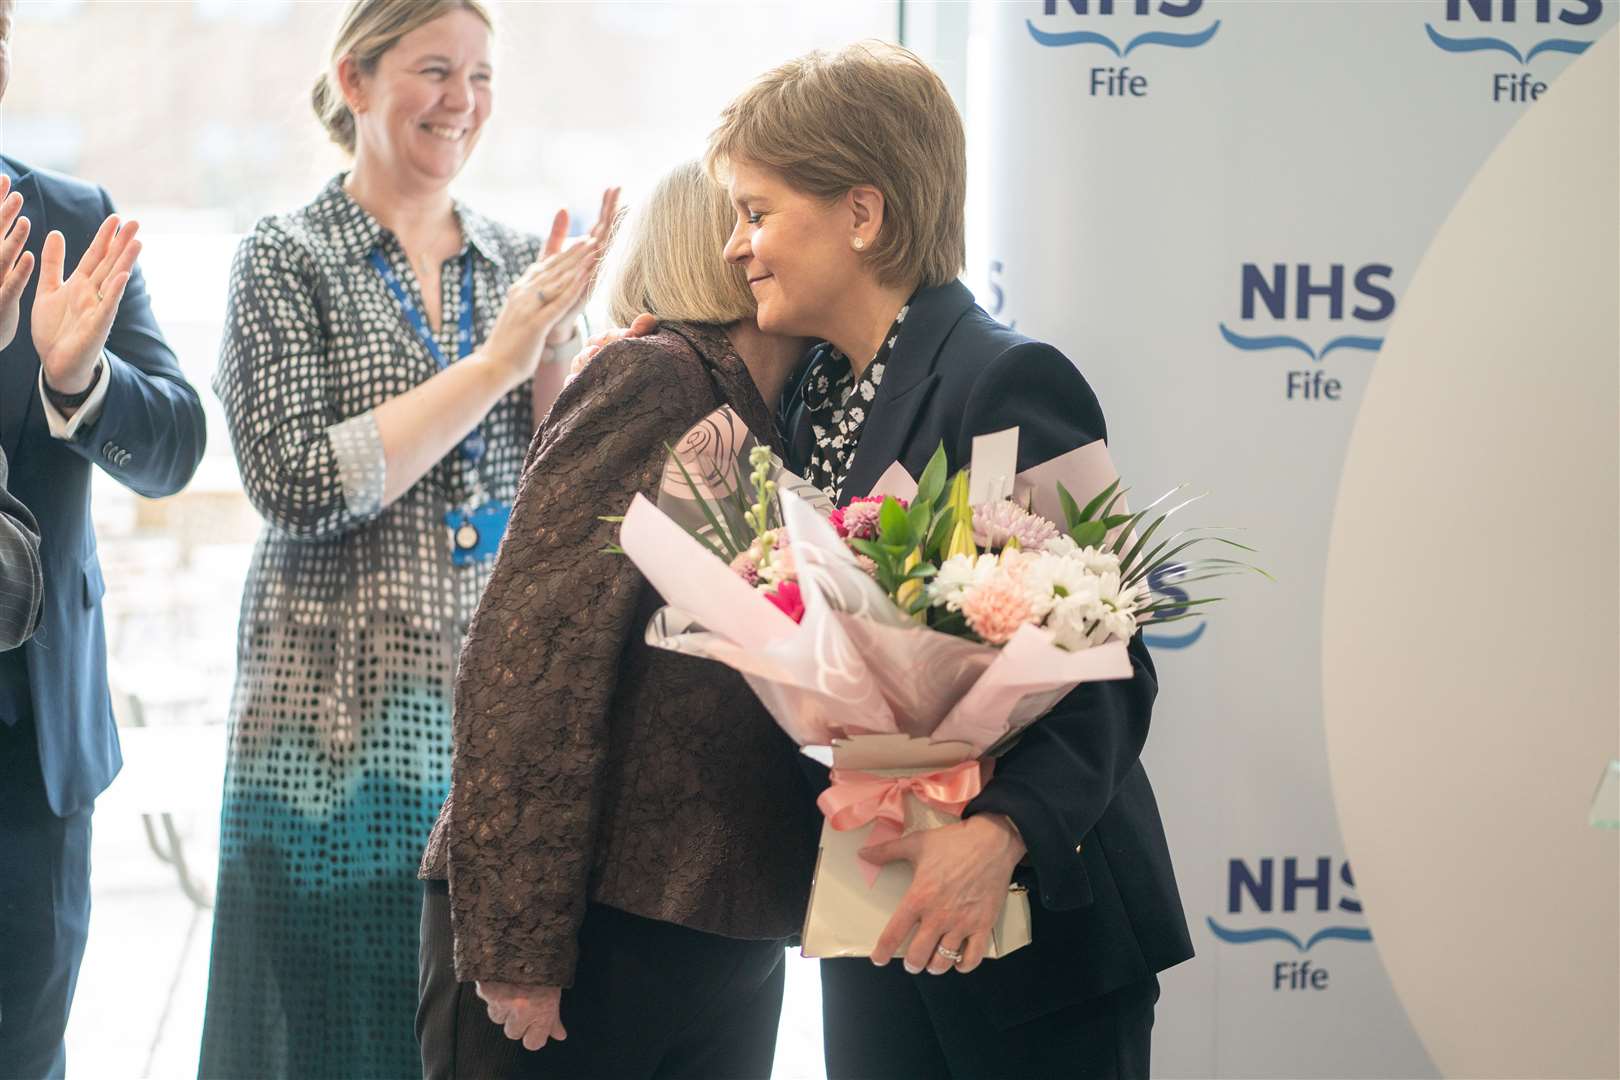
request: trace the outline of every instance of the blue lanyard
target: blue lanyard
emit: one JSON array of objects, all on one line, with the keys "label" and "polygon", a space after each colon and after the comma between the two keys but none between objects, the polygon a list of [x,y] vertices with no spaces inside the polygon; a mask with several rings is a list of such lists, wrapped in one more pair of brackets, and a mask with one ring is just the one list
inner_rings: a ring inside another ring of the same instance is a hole
[{"label": "blue lanyard", "polygon": [[[374,249],[369,256],[369,260],[399,304],[406,320],[413,328],[440,370],[446,370],[450,363],[437,343],[421,311],[415,304],[379,249]],[[457,339],[458,359],[465,359],[473,350],[473,270],[471,252],[462,257],[463,266]],[[476,428],[460,443],[460,452],[465,459],[473,463],[480,461],[486,452],[486,443],[480,430]]]}]

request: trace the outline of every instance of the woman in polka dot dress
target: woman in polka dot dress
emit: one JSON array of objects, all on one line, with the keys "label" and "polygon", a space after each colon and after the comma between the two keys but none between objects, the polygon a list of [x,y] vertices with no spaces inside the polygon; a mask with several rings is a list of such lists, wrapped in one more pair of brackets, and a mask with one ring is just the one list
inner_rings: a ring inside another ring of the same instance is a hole
[{"label": "woman in polka dot dress", "polygon": [[560,213],[546,242],[479,217],[447,192],[475,144],[491,106],[490,17],[477,0],[355,0],[341,23],[329,73],[316,85],[315,111],[354,163],[305,208],[262,220],[241,245],[233,270],[227,331],[215,387],[224,404],[245,490],[266,521],[244,589],[225,781],[213,947],[200,1075],[227,1077],[419,1076],[414,1030],[420,890],[414,870],[449,784],[451,691],[457,651],[488,575],[531,436],[578,346],[576,328],[618,193],[605,194],[602,219],[586,238],[563,251],[568,217]]}]

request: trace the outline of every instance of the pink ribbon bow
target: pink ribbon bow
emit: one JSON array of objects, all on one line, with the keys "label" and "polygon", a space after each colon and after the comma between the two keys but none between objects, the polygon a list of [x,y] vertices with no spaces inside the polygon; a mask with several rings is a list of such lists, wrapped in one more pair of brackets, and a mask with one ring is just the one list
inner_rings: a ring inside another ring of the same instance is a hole
[{"label": "pink ribbon bow", "polygon": [[832,769],[830,775],[831,785],[818,797],[817,804],[833,829],[846,832],[876,822],[860,853],[862,874],[870,888],[882,867],[866,855],[871,849],[902,836],[905,823],[905,796],[909,794],[929,805],[957,817],[965,807],[984,788],[980,762],[971,759],[944,770],[915,775],[887,777],[854,770]]}]

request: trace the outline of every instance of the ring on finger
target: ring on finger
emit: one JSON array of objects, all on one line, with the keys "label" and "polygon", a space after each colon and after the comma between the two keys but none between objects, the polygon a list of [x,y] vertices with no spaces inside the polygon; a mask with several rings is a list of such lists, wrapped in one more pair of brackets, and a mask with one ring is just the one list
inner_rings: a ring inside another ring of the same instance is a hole
[{"label": "ring on finger", "polygon": [[953,964],[960,963],[964,956],[963,951],[949,948],[942,944],[936,946],[936,953],[950,961]]}]

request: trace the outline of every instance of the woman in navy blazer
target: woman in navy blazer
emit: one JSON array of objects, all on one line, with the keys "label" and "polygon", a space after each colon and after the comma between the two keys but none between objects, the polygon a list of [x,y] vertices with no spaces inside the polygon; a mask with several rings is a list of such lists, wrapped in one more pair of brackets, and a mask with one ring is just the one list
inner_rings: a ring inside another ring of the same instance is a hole
[{"label": "woman in navy blazer", "polygon": [[[728,107],[710,143],[708,163],[729,186],[739,217],[725,256],[745,268],[767,332],[822,340],[783,399],[783,420],[791,462],[841,503],[868,492],[888,464],[899,460],[915,477],[942,443],[954,469],[968,463],[973,436],[1018,426],[1020,470],[1107,436],[1101,409],[1084,378],[1060,351],[998,325],[956,279],[964,261],[965,141],[959,117],[939,77],[903,48],[875,43],[799,58],[767,74]],[[1193,955],[1162,826],[1141,759],[1157,685],[1152,661],[1139,634],[1129,645],[1133,678],[1079,686],[1025,733],[959,823],[889,843],[882,856],[914,863],[914,884],[873,953],[882,958],[915,930],[902,965],[839,958],[821,965],[829,1077],[1006,1076],[1146,1076],[1158,972]],[[987,937],[1012,877],[1027,875],[1032,893],[1033,945],[981,966]]]}]

